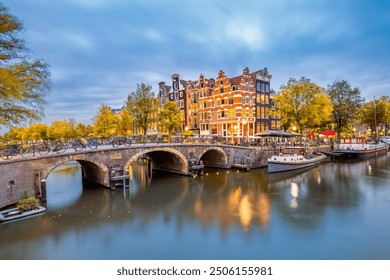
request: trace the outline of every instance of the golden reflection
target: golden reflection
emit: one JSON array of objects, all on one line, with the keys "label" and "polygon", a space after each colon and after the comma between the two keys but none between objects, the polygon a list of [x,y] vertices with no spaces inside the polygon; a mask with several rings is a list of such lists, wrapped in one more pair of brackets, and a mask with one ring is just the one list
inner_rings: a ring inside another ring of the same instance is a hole
[{"label": "golden reflection", "polygon": [[249,199],[248,195],[244,195],[244,196],[241,200],[239,207],[239,215],[241,224],[244,230],[247,231],[250,227],[252,219],[253,212],[252,207],[252,205]]},{"label": "golden reflection", "polygon": [[270,201],[268,195],[264,193],[260,193],[258,196],[257,202],[258,214],[258,218],[259,224],[263,227],[267,227],[268,224],[270,220]]},{"label": "golden reflection", "polygon": [[234,208],[238,206],[240,197],[241,195],[241,188],[237,188],[234,192],[230,193],[229,198],[228,200],[230,205],[234,207]]},{"label": "golden reflection", "polygon": [[316,179],[319,186],[321,183],[321,175],[319,171],[316,171],[315,173],[316,175]]},{"label": "golden reflection", "polygon": [[196,216],[201,215],[203,207],[202,208],[203,204],[202,202],[199,198],[198,196],[195,200],[194,207],[194,211]]}]

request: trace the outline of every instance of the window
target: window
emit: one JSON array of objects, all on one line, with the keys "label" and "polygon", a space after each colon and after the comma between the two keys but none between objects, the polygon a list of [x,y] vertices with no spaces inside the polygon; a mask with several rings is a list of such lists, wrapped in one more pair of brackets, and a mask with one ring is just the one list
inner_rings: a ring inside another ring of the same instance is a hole
[{"label": "window", "polygon": [[246,82],[247,84],[249,80],[247,76],[246,78]]},{"label": "window", "polygon": [[214,84],[212,83],[210,83],[210,87],[213,88],[214,88]]},{"label": "window", "polygon": [[221,80],[220,83],[220,85],[223,85],[223,80]]},{"label": "window", "polygon": [[181,90],[180,95],[180,97],[183,97],[183,92]]},{"label": "window", "polygon": [[225,99],[221,99],[221,105],[224,105],[225,103]]},{"label": "window", "polygon": [[232,105],[234,103],[234,99],[233,98],[229,98],[228,101],[229,105]]},{"label": "window", "polygon": [[216,101],[212,101],[212,107],[215,108],[216,106]]},{"label": "window", "polygon": [[221,116],[220,114],[221,118],[226,118],[227,112],[223,111],[220,112]]},{"label": "window", "polygon": [[257,91],[260,91],[261,89],[261,84],[262,83],[258,82],[257,81],[256,86]]},{"label": "window", "polygon": [[264,92],[265,90],[265,84],[261,83],[261,91]]},{"label": "window", "polygon": [[179,93],[177,92],[175,92],[175,98],[176,100],[179,99]]},{"label": "window", "polygon": [[180,108],[184,108],[184,100],[180,100]]},{"label": "window", "polygon": [[260,97],[261,95],[260,94],[256,94],[256,101],[257,103],[261,103],[261,98]]},{"label": "window", "polygon": [[204,83],[201,83],[201,88],[205,87],[204,86]]},{"label": "window", "polygon": [[269,92],[270,90],[270,85],[268,84],[266,84],[266,92]]},{"label": "window", "polygon": [[170,93],[170,100],[173,100],[174,98],[173,92],[171,95]]},{"label": "window", "polygon": [[245,91],[249,91],[249,86],[247,84],[245,87]]},{"label": "window", "polygon": [[207,102],[203,102],[203,108],[207,108]]},{"label": "window", "polygon": [[220,92],[220,93],[224,93],[224,90],[222,86],[221,85]]},{"label": "window", "polygon": [[257,107],[256,110],[256,118],[261,118],[260,111],[261,113],[260,108],[261,107]]},{"label": "window", "polygon": [[246,98],[244,97],[242,97],[242,104],[245,104],[246,102]]},{"label": "window", "polygon": [[232,87],[232,91],[235,91],[236,89],[236,85],[233,85]]}]

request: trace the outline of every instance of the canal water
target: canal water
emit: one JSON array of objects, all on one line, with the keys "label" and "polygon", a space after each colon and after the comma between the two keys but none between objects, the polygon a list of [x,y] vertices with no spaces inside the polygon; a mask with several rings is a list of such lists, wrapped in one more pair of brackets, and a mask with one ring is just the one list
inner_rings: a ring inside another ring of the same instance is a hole
[{"label": "canal water", "polygon": [[152,178],[148,178],[145,165],[141,162],[133,167],[134,175],[131,188],[111,191],[90,183],[81,182],[81,167],[74,164],[64,165],[50,174],[47,181],[47,212],[43,215],[20,221],[0,225],[0,259],[248,259],[312,259],[316,260],[333,259],[390,259],[390,155],[354,162],[328,162],[307,171],[296,174],[289,173],[268,175],[265,169],[242,172],[228,170],[208,169],[203,177],[193,178],[170,174],[153,172]]}]

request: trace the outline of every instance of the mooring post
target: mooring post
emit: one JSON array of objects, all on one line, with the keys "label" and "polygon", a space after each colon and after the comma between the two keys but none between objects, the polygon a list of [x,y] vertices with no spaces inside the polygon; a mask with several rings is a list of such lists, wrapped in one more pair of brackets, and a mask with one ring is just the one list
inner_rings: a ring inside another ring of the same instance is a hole
[{"label": "mooring post", "polygon": [[46,179],[42,179],[40,185],[40,198],[41,202],[47,202],[47,192],[46,183]]}]

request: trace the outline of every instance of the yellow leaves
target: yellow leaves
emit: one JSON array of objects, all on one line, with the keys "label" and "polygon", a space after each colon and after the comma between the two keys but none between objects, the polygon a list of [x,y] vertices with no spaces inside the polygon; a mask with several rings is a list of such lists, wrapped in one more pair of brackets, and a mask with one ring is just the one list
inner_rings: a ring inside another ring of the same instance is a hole
[{"label": "yellow leaves", "polygon": [[331,104],[328,97],[327,97],[325,89],[310,81],[309,79],[301,78],[300,80],[290,79],[287,85],[283,86],[274,99],[280,111],[282,118],[282,124],[295,124],[300,128],[317,126],[324,122],[329,120],[331,115],[332,109]]}]

